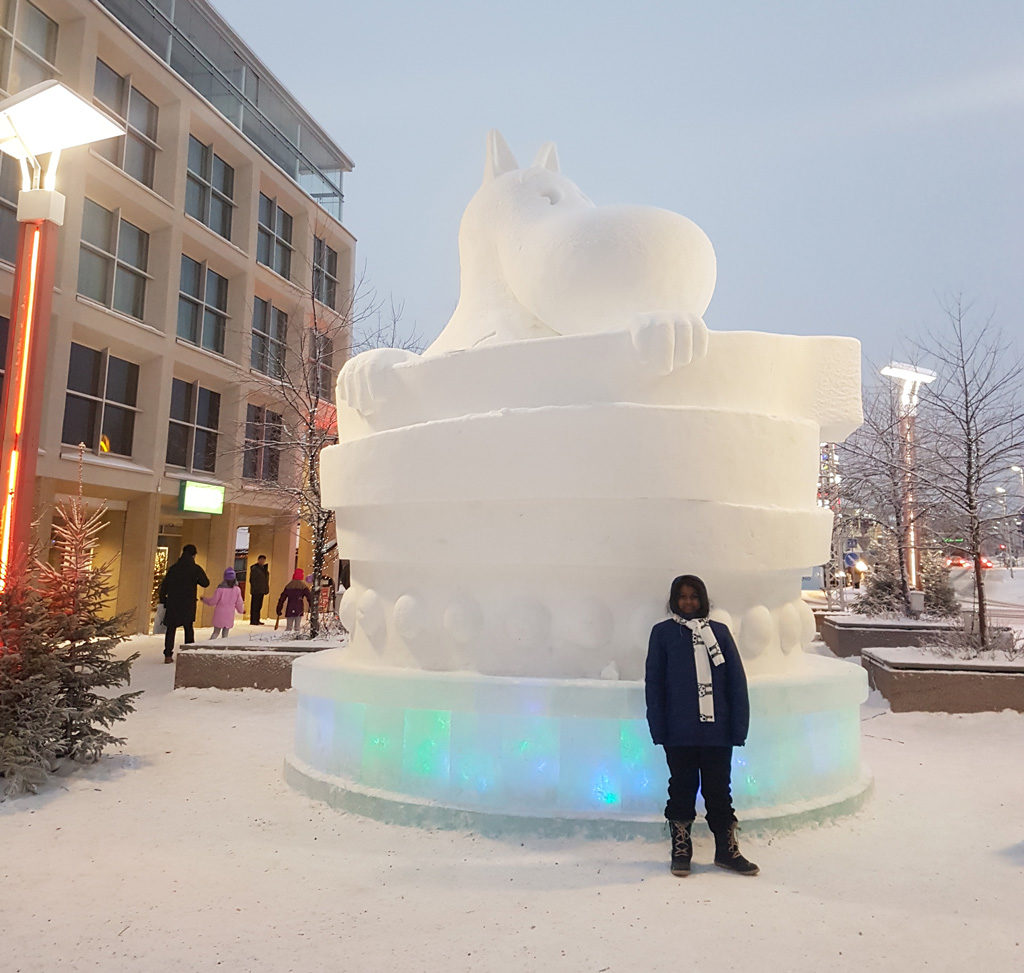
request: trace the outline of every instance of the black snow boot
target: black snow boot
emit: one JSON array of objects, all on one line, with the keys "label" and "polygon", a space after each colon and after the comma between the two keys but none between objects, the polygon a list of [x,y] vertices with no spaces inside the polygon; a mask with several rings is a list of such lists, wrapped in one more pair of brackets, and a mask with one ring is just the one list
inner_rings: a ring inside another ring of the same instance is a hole
[{"label": "black snow boot", "polygon": [[691,829],[693,821],[668,820],[671,837],[671,861],[670,865],[671,873],[678,877],[685,877],[689,875],[692,855]]},{"label": "black snow boot", "polygon": [[755,876],[760,872],[757,865],[749,861],[740,853],[736,836],[738,824],[733,821],[726,830],[715,831],[716,850],[714,863],[718,866],[745,876]]}]

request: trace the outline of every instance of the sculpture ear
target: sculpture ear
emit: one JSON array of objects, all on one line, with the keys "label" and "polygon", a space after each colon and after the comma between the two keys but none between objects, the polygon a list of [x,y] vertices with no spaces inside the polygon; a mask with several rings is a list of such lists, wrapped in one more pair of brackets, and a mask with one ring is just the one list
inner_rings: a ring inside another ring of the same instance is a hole
[{"label": "sculpture ear", "polygon": [[486,183],[507,172],[517,169],[518,165],[515,158],[501,134],[496,128],[488,132],[485,169],[483,182]]},{"label": "sculpture ear", "polygon": [[558,157],[555,143],[551,142],[546,142],[538,151],[534,161],[534,166],[542,167],[556,173],[560,171]]}]

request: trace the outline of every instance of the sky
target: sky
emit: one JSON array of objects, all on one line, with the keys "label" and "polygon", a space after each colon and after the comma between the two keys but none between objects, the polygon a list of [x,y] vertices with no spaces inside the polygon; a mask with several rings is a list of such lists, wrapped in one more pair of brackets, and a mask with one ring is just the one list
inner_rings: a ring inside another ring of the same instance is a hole
[{"label": "sky", "polygon": [[402,324],[429,342],[443,328],[459,297],[457,226],[466,203],[481,183],[486,132],[498,127],[523,165],[548,140],[556,141],[563,171],[597,204],[644,203],[683,213],[703,227],[717,250],[719,283],[705,318],[710,329],[848,335],[861,339],[868,362],[882,363],[943,322],[943,306],[957,293],[1010,333],[1024,322],[1024,189],[1024,5],[1017,0],[893,0],[756,2],[557,0],[413,2],[370,0],[325,4],[316,0],[215,0],[214,6],[356,164],[345,180],[344,224],[358,239],[357,264],[378,296],[403,307]]}]

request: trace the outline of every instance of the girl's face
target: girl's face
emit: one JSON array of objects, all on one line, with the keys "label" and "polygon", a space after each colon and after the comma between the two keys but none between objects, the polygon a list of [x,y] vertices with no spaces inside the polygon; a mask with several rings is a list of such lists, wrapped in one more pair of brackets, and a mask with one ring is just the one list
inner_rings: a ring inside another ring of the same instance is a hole
[{"label": "girl's face", "polygon": [[677,600],[677,607],[681,615],[693,615],[699,613],[701,605],[699,596],[696,590],[692,587],[688,585],[683,585],[680,590]]}]

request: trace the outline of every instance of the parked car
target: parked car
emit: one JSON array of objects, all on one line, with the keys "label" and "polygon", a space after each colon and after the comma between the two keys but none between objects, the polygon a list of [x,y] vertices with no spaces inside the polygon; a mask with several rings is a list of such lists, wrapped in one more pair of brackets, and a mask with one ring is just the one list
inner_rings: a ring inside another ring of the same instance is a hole
[{"label": "parked car", "polygon": [[[960,568],[973,569],[974,565],[973,559],[960,555],[952,555],[946,558],[946,566],[949,568]],[[981,565],[983,569],[988,569],[994,567],[993,562],[982,555],[981,560]]]}]

